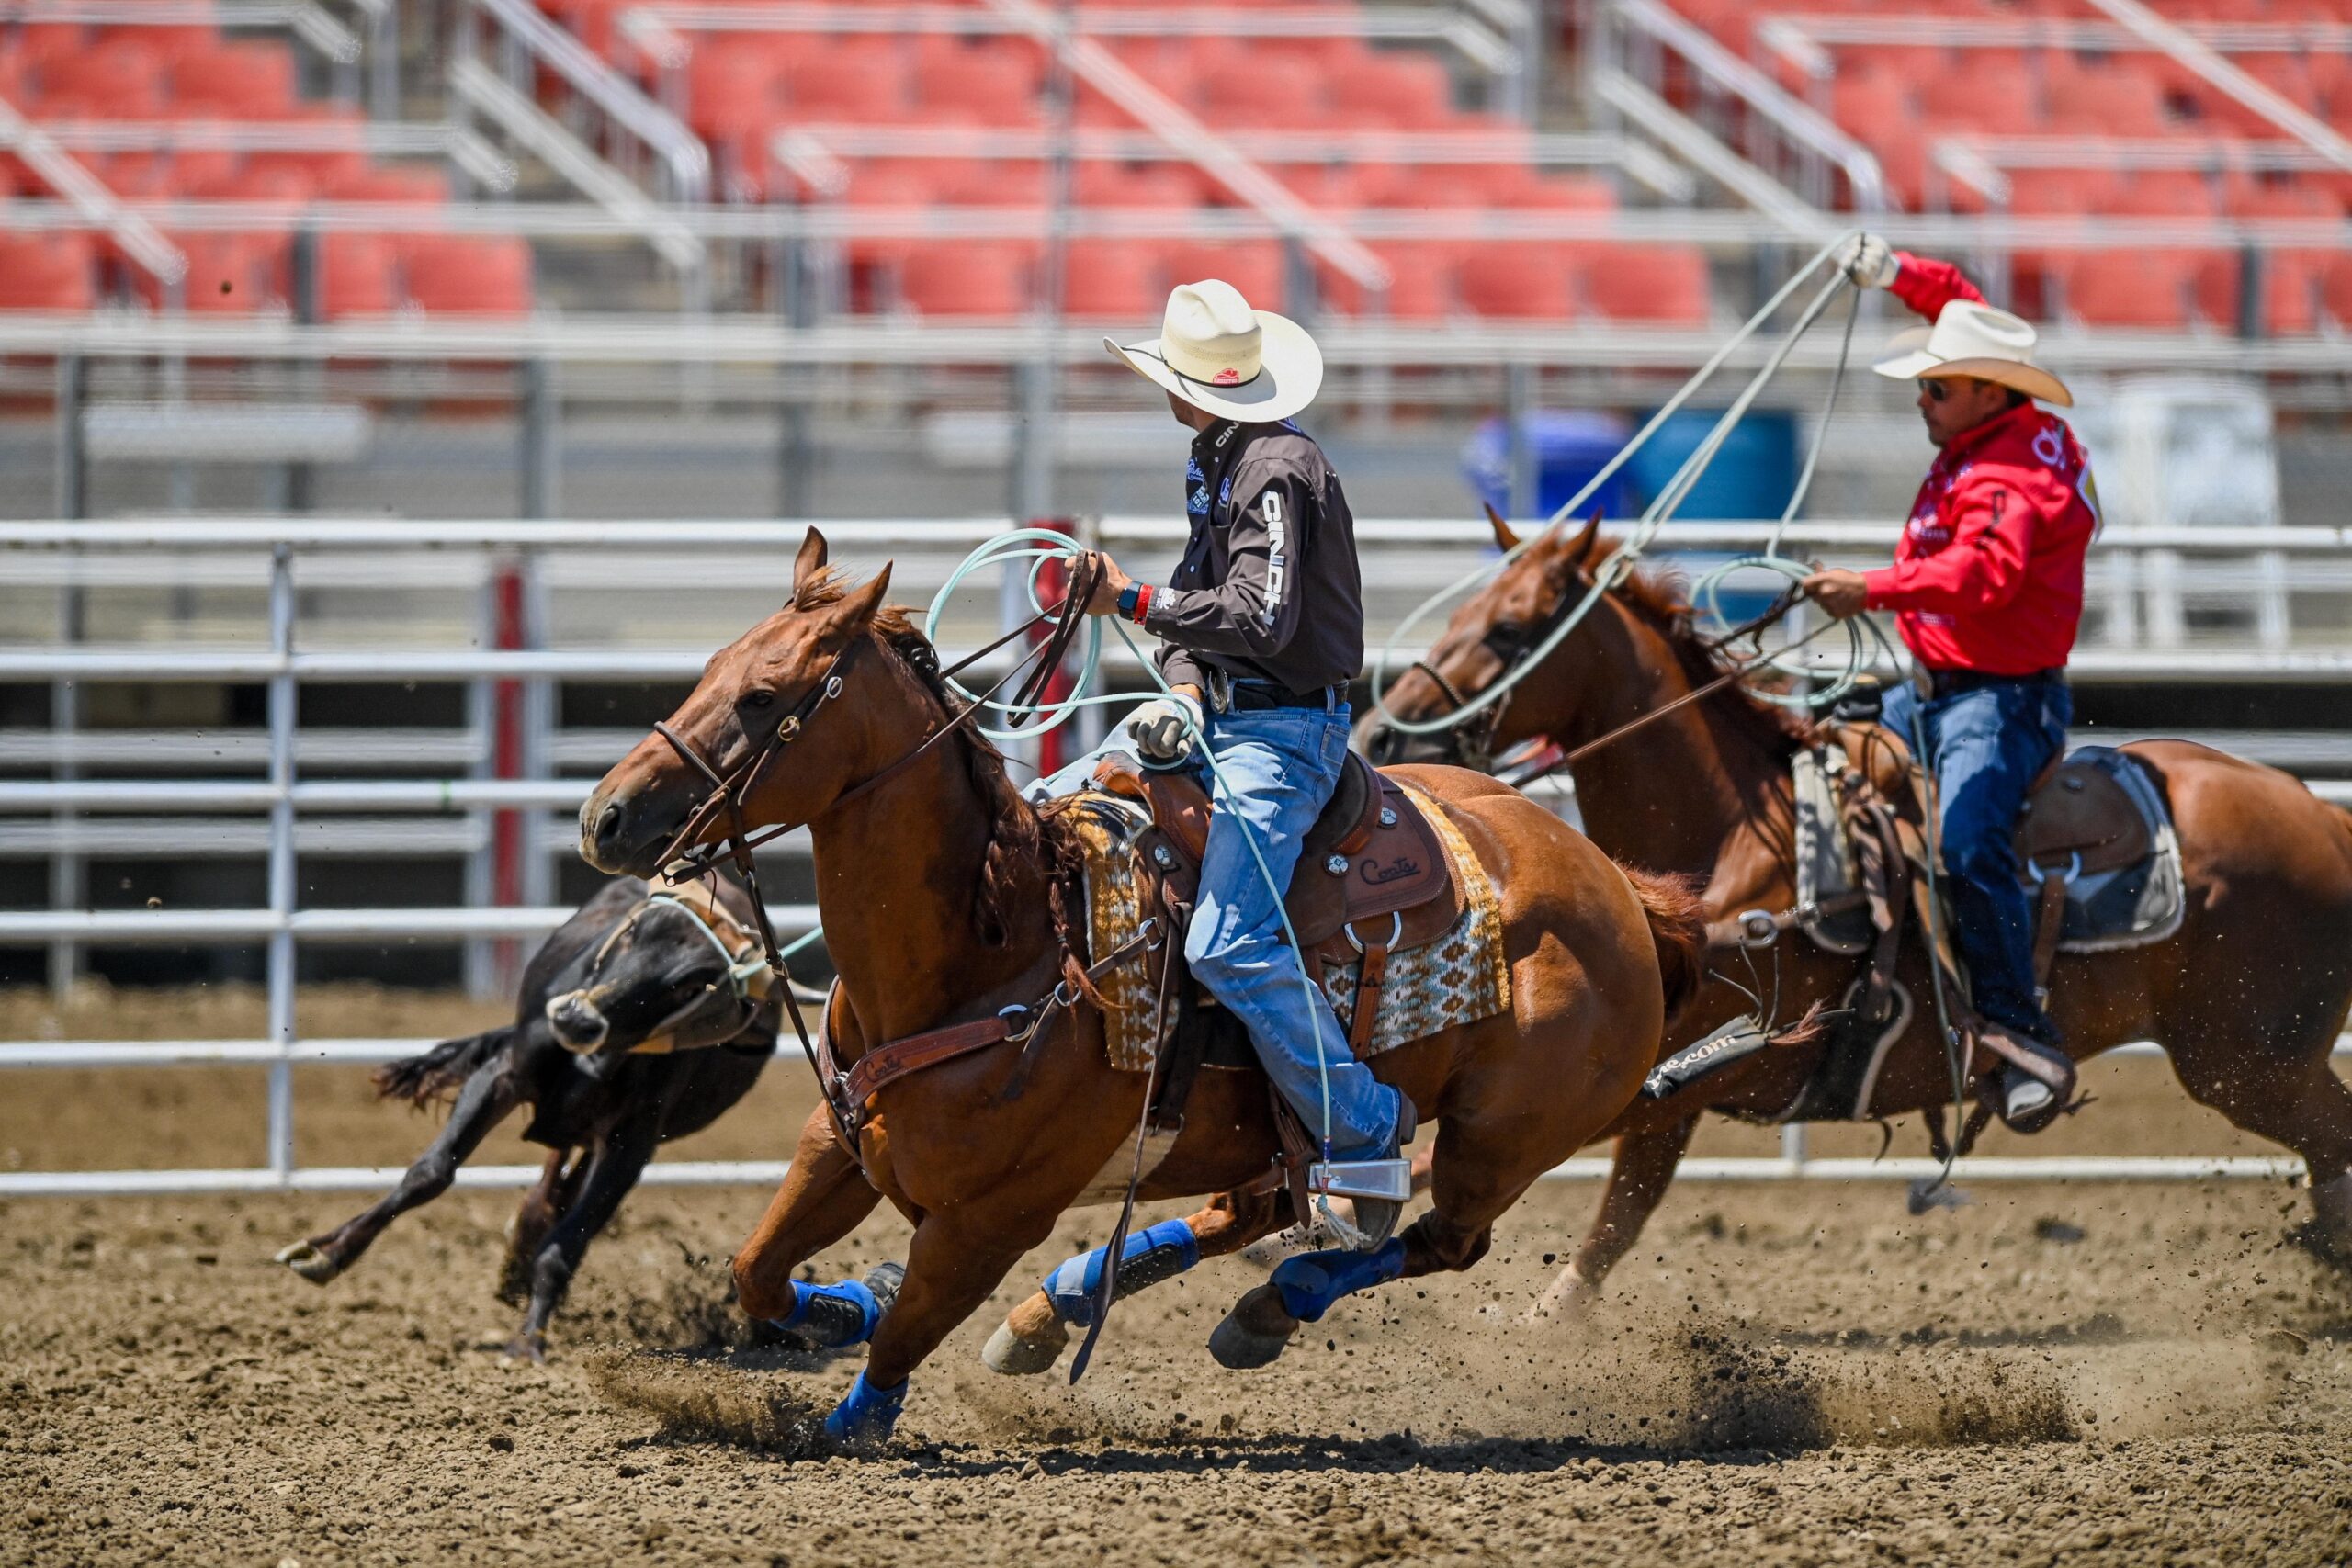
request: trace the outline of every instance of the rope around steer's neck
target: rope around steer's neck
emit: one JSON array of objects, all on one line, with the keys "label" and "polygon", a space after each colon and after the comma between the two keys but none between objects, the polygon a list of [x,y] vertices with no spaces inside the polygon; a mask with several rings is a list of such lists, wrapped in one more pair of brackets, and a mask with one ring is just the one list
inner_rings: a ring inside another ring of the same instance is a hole
[{"label": "rope around steer's neck", "polygon": [[[1493,561],[1484,563],[1426,598],[1399,624],[1375,661],[1372,682],[1373,700],[1385,726],[1403,734],[1426,735],[1446,732],[1500,701],[1566,639],[1604,594],[1630,575],[1657,535],[1699,482],[1733,432],[1803,338],[1842,289],[1853,295],[1829,393],[1830,405],[1817,425],[1800,479],[1762,556],[1741,558],[1709,573],[1709,593],[1733,570],[1760,566],[1802,577],[1804,570],[1777,556],[1780,538],[1809,490],[1850,347],[1860,288],[1838,273],[1817,292],[1766,361],[1636,521],[1629,536],[1593,575],[1589,591],[1491,686],[1466,704],[1431,720],[1409,720],[1395,715],[1385,704],[1391,669],[1398,649],[1408,645],[1412,629],[1439,608],[1491,580],[1541,540],[1546,531],[1577,512],[1675,414],[1788,299],[1831,258],[1849,236],[1843,234],[1815,253],[1652,416],[1630,441],[1537,531]],[[1850,630],[1849,666],[1825,702],[1842,694],[1866,663],[1864,631]]]}]

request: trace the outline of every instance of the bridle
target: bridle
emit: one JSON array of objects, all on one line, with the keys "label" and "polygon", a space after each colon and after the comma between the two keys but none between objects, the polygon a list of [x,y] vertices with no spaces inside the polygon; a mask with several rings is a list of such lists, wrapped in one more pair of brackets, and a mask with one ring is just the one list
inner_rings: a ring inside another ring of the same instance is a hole
[{"label": "bridle", "polygon": [[[1539,746],[1532,765],[1514,767],[1506,782],[1521,788],[1537,779],[1567,767],[1643,727],[1742,681],[1750,673],[1750,665],[1739,664],[1683,695],[1613,728],[1600,736],[1566,750],[1547,740]],[[1575,594],[1564,593],[1558,605],[1532,626],[1491,626],[1480,641],[1502,663],[1497,681],[1508,679],[1550,633],[1576,602]],[[1516,689],[1515,683],[1500,699],[1443,731],[1453,741],[1456,764],[1484,772],[1493,771],[1493,738]],[[1713,637],[1700,639],[1699,647],[1712,656],[1741,639],[1756,636],[1783,617],[1804,595],[1792,584],[1759,615]],[[1416,659],[1409,667],[1426,673],[1449,702],[1449,712],[1460,712],[1477,694],[1466,697],[1426,659]]]},{"label": "bridle", "polygon": [[[844,1148],[855,1161],[864,1095],[854,1096],[853,1076],[835,1064],[827,1030],[811,1035],[768,911],[752,851],[808,823],[777,823],[752,831],[745,823],[745,805],[772,763],[804,737],[823,709],[842,695],[852,663],[870,637],[854,634],[750,755],[724,773],[665,720],[651,727],[686,765],[701,775],[711,788],[661,852],[661,861],[672,873],[709,874],[725,854],[743,883],[754,917],[764,965],[780,984],[786,1011]],[[1035,701],[1061,665],[1103,570],[1101,557],[1086,551],[1073,557],[1065,597],[943,671],[929,640],[911,635],[893,644],[901,656],[924,675],[949,678],[1049,620],[1053,629],[1036,648],[1012,661],[1004,674],[902,756],[834,797],[807,820],[831,815],[897,778],[967,726],[1027,664],[1030,671],[1010,702],[1018,708]],[[1058,995],[1032,1009],[1007,1009],[1038,1018],[1057,1003]],[[724,839],[706,846],[696,841],[723,819]]]}]

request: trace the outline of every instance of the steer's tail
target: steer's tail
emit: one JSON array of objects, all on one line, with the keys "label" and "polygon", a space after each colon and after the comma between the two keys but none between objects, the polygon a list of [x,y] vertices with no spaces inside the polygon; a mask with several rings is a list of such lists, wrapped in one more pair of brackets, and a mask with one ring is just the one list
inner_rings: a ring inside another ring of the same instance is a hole
[{"label": "steer's tail", "polygon": [[471,1036],[445,1041],[423,1054],[385,1064],[376,1069],[371,1079],[380,1099],[405,1099],[419,1106],[451,1094],[481,1066],[507,1045],[513,1034],[511,1025]]},{"label": "steer's tail", "polygon": [[1693,879],[1679,875],[1649,872],[1620,865],[1644,908],[1657,954],[1664,997],[1665,1015],[1669,1021],[1698,993],[1705,976],[1706,924],[1701,891]]}]

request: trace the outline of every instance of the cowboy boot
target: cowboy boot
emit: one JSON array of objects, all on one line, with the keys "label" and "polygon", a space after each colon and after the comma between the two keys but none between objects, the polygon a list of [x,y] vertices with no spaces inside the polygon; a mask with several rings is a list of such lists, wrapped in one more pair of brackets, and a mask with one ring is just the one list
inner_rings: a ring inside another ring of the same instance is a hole
[{"label": "cowboy boot", "polygon": [[[1352,1199],[1352,1224],[1358,1235],[1353,1243],[1353,1250],[1367,1252],[1377,1250],[1393,1235],[1406,1203],[1400,1201],[1359,1196]],[[1397,1123],[1382,1158],[1394,1159],[1405,1158],[1403,1150],[1418,1132],[1418,1113],[1412,1100],[1400,1092]]]}]

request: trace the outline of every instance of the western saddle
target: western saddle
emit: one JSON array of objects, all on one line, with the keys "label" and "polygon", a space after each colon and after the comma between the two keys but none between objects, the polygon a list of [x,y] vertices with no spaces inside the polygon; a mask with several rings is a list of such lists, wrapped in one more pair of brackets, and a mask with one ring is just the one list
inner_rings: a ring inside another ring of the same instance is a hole
[{"label": "western saddle", "polygon": [[[1302,953],[1328,972],[1361,961],[1349,1031],[1351,1047],[1361,1054],[1371,1036],[1390,954],[1436,941],[1453,928],[1464,911],[1464,892],[1450,858],[1421,810],[1397,784],[1351,751],[1331,798],[1307,834],[1283,903]],[[1196,903],[1201,863],[1206,850],[1212,810],[1209,795],[1189,773],[1136,770],[1114,754],[1098,765],[1094,783],[1106,792],[1143,803],[1152,816],[1152,827],[1138,836],[1138,846],[1159,886],[1158,901],[1181,921]]]}]

